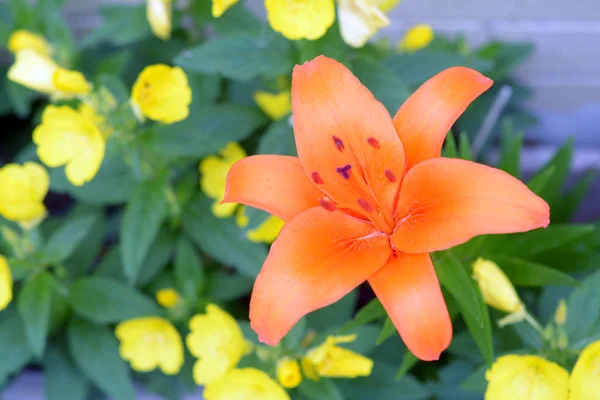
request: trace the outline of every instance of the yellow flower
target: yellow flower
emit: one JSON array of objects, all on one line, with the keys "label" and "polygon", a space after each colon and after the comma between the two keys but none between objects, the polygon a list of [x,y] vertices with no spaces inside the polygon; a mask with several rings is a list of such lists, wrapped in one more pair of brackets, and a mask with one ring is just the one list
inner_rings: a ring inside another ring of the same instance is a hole
[{"label": "yellow flower", "polygon": [[392,8],[398,4],[399,0],[338,0],[338,16],[342,38],[349,45],[357,48],[363,46],[377,33],[379,29],[390,24],[390,21],[386,14]]},{"label": "yellow flower", "polygon": [[263,91],[258,91],[253,94],[253,98],[259,108],[273,120],[279,120],[285,117],[291,113],[291,99],[290,92],[287,90],[275,94]]},{"label": "yellow flower", "polygon": [[356,335],[348,335],[346,336],[329,336],[324,343],[308,351],[302,362],[302,367],[305,374],[309,379],[318,380],[319,377],[342,378],[353,378],[370,375],[373,367],[373,360],[347,349],[337,346],[337,344],[344,343],[349,343],[356,340]]},{"label": "yellow flower", "polygon": [[499,310],[509,313],[520,313],[524,311],[524,306],[516,292],[514,287],[504,272],[500,269],[498,265],[492,261],[478,258],[473,265],[473,278],[477,281],[482,293],[485,302],[489,305]]},{"label": "yellow flower", "polygon": [[64,96],[81,95],[87,95],[91,90],[91,85],[86,81],[85,77],[81,72],[64,69],[59,67],[54,73],[52,77],[52,81],[54,89]]},{"label": "yellow flower", "polygon": [[161,289],[157,292],[156,297],[157,302],[163,307],[168,308],[172,308],[176,306],[180,301],[180,297],[176,290],[169,288],[164,288],[166,289]]},{"label": "yellow flower", "polygon": [[133,87],[131,99],[130,101],[133,109],[139,119],[143,121],[145,117],[167,124],[178,122],[187,118],[189,114],[189,106],[192,100],[192,92],[188,82],[187,76],[181,68],[177,67],[172,67],[162,64],[147,66],[139,75]]},{"label": "yellow flower", "polygon": [[580,355],[578,360],[572,372],[570,379],[570,395],[569,400],[597,400],[600,393],[600,341],[596,341],[585,348]]},{"label": "yellow flower", "polygon": [[237,205],[233,203],[219,204],[225,195],[226,181],[227,174],[234,163],[247,156],[246,152],[240,145],[234,142],[230,142],[216,155],[212,155],[204,158],[199,165],[199,169],[201,176],[200,185],[202,190],[206,195],[215,200],[212,207],[212,211],[214,215],[220,218],[225,218],[231,216],[234,212]]},{"label": "yellow flower", "polygon": [[[257,242],[271,243],[276,239],[284,224],[284,221],[276,217],[271,215],[257,227],[247,231],[246,236],[250,241]],[[241,206],[238,210],[236,217],[236,223],[240,228],[244,228],[249,224],[249,219],[245,212],[247,206]]]},{"label": "yellow flower", "polygon": [[142,372],[151,371],[158,367],[164,373],[168,375],[176,375],[180,370],[184,361],[184,351],[181,336],[173,325],[168,321],[159,317],[143,317],[124,321],[117,325],[114,333],[120,342],[120,356],[131,364],[132,369]]},{"label": "yellow flower", "polygon": [[424,48],[428,46],[434,38],[434,32],[431,26],[426,24],[420,24],[416,25],[409,29],[401,40],[398,45],[399,50],[407,52],[415,52]]},{"label": "yellow flower", "polygon": [[146,16],[154,35],[163,40],[167,40],[171,38],[172,22],[171,23],[172,16],[172,0],[147,0]]},{"label": "yellow flower", "polygon": [[289,389],[297,387],[302,381],[302,376],[300,370],[300,366],[297,360],[292,358],[285,357],[279,360],[277,364],[277,368],[276,373],[277,379],[282,386]]},{"label": "yellow flower", "polygon": [[9,51],[16,54],[18,52],[26,49],[31,50],[42,56],[50,56],[52,52],[52,48],[43,36],[24,29],[13,31],[9,38],[7,47]]},{"label": "yellow flower", "polygon": [[12,300],[13,296],[12,288],[13,284],[11,272],[9,266],[5,257],[0,254],[0,312],[4,309],[9,305]]},{"label": "yellow flower", "polygon": [[91,180],[96,174],[103,160],[105,149],[105,140],[98,125],[97,117],[89,106],[82,104],[78,111],[66,106],[47,106],[42,116],[42,123],[33,131],[33,141],[38,146],[37,153],[42,162],[50,167],[58,167],[66,164],[65,172],[68,179],[73,185],[79,186]]},{"label": "yellow flower", "polygon": [[8,78],[12,81],[36,91],[62,99],[67,99],[87,94],[91,90],[91,86],[80,72],[67,70],[58,66],[52,59],[47,56],[38,54],[35,50],[25,49],[16,53],[16,57],[15,61],[8,71]]},{"label": "yellow flower", "polygon": [[218,18],[226,11],[240,0],[212,0],[212,13],[213,17]]},{"label": "yellow flower", "polygon": [[554,363],[537,356],[525,355],[509,355],[498,358],[486,375],[486,379],[489,383],[485,395],[485,400],[566,400],[568,395],[569,374],[565,369]]},{"label": "yellow flower", "polygon": [[46,170],[37,163],[28,162],[22,165],[14,164],[8,164],[0,168],[0,215],[7,219],[18,223],[25,227],[30,227],[35,225],[45,217],[46,211],[43,201],[49,189],[49,176]]},{"label": "yellow flower", "polygon": [[265,0],[265,6],[267,13],[267,19],[273,30],[280,33],[287,38],[291,40],[307,39],[314,40],[321,38],[326,32],[329,27],[334,23],[335,17],[335,11],[334,0]]},{"label": "yellow flower", "polygon": [[290,400],[289,394],[281,387],[263,371],[253,368],[245,368],[243,369],[235,369],[228,372],[219,379],[207,385],[203,393],[205,400]]},{"label": "yellow flower", "polygon": [[233,317],[214,304],[209,304],[206,308],[206,314],[195,315],[190,321],[189,326],[191,332],[186,339],[186,344],[192,355],[200,359],[195,364],[193,370],[194,379],[197,384],[202,385],[215,381],[228,371],[236,367],[242,357],[248,350],[249,346],[245,339],[239,326]]},{"label": "yellow flower", "polygon": [[555,312],[554,319],[555,323],[560,326],[565,324],[567,317],[567,307],[566,303],[564,299],[561,299],[557,308]]}]

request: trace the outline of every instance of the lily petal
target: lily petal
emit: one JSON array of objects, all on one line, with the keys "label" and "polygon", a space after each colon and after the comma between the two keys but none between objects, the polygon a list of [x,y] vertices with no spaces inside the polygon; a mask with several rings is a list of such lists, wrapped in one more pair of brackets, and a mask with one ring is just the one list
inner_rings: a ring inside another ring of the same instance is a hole
[{"label": "lily petal", "polygon": [[[383,105],[375,99],[371,93],[345,66],[334,60],[321,56],[294,69],[292,80],[292,98],[294,129],[298,153],[307,176],[340,207],[346,208],[363,215],[379,225],[380,229],[386,230],[385,225],[391,225],[393,205],[404,171],[404,151],[395,131],[390,117]],[[386,222],[379,224],[377,218],[381,219],[380,209]]]},{"label": "lily petal", "polygon": [[319,199],[323,197],[322,193],[312,185],[305,175],[299,159],[297,157],[274,155],[255,155],[236,162],[229,171],[226,184],[226,192],[222,203],[239,203],[258,208],[268,212],[286,221],[300,212],[312,207],[319,205]]},{"label": "lily petal", "polygon": [[384,307],[406,345],[413,354],[422,360],[429,361],[437,360],[442,352],[449,346],[452,336],[452,325],[436,274],[429,254],[422,254],[414,255],[402,254],[393,256],[384,267],[369,279],[369,283]]},{"label": "lily petal", "polygon": [[375,230],[372,225],[338,211],[330,212],[321,207],[314,207],[299,214],[285,224],[279,236],[275,241],[254,286],[250,304],[250,320],[252,328],[257,332],[261,341],[270,345],[276,345],[299,319],[308,313],[328,305],[338,300],[376,273],[387,261],[391,252],[387,235]]},{"label": "lily petal", "polygon": [[464,160],[444,158],[437,158],[420,163],[406,174],[399,197],[396,212],[398,223],[391,237],[392,246],[403,252],[415,254],[443,250],[465,242],[477,235],[523,232],[549,225],[549,207],[547,203],[528,189],[525,184],[501,170]]},{"label": "lily petal", "polygon": [[474,70],[464,67],[453,67],[439,73],[427,81],[413,94],[406,101],[400,108],[393,119],[395,128],[405,148],[407,169],[411,168],[419,162],[440,156],[444,139],[452,126],[472,101],[492,86],[493,81]]}]

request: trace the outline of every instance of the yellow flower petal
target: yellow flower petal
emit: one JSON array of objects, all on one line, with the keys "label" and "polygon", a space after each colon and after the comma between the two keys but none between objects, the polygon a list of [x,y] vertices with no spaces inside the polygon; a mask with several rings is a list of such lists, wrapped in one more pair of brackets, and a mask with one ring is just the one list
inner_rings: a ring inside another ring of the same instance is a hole
[{"label": "yellow flower petal", "polygon": [[194,379],[197,384],[206,384],[214,381],[227,371],[236,367],[240,360],[247,350],[247,343],[237,322],[230,315],[214,304],[209,304],[206,308],[206,314],[198,314],[191,319],[189,324],[190,332],[186,339],[186,344],[191,354],[200,359],[194,366]]},{"label": "yellow flower petal", "polygon": [[408,30],[402,40],[400,41],[398,46],[399,50],[407,52],[415,52],[422,49],[426,47],[431,43],[434,38],[434,32],[431,26],[426,24],[420,24],[416,25]]},{"label": "yellow flower petal", "polygon": [[290,400],[289,394],[282,388],[263,371],[254,368],[232,369],[219,379],[207,385],[203,393],[206,400],[238,400],[242,399],[253,400]]},{"label": "yellow flower petal", "polygon": [[105,140],[96,122],[96,118],[90,116],[89,112],[81,113],[67,106],[58,106],[49,105],[44,111],[41,124],[33,131],[33,141],[38,146],[37,153],[42,162],[50,167],[66,166],[65,172],[67,177],[72,184],[78,186],[90,181],[96,174],[103,160],[105,149]]},{"label": "yellow flower petal", "polygon": [[570,379],[570,395],[569,400],[597,400],[600,393],[600,341],[596,341],[585,348],[580,355],[578,360],[572,372]]},{"label": "yellow flower petal", "polygon": [[387,14],[388,13],[395,7],[400,3],[400,0],[373,0],[376,2],[378,9]]},{"label": "yellow flower petal", "polygon": [[43,202],[48,190],[49,184],[49,176],[46,170],[36,163],[28,162],[23,165],[13,164],[8,164],[0,168],[0,209],[0,215],[9,220],[14,221],[24,226],[29,227],[40,221],[46,214],[46,209]]},{"label": "yellow flower petal", "polygon": [[239,0],[212,0],[212,13],[213,17],[218,18],[226,11],[231,7],[236,4]]},{"label": "yellow flower petal", "polygon": [[262,91],[258,91],[253,94],[253,98],[259,108],[273,120],[279,120],[287,116],[291,113],[291,99],[290,92],[286,90],[275,94]]},{"label": "yellow flower petal", "polygon": [[142,372],[151,371],[158,367],[164,373],[168,375],[174,375],[178,373],[184,361],[184,352],[182,341],[178,332],[170,322],[160,317],[144,317],[124,321],[117,325],[114,333],[120,342],[120,354],[123,359],[130,362],[131,367],[135,370]]},{"label": "yellow flower petal", "polygon": [[36,51],[29,49],[18,51],[14,64],[10,68],[7,75],[9,80],[42,93],[48,94],[52,94],[55,90],[53,83],[53,77],[54,73],[59,67],[53,60],[46,56],[40,55]]},{"label": "yellow flower petal", "polygon": [[291,40],[307,39],[312,40],[318,39],[324,35],[335,19],[335,11],[334,0],[265,0],[265,7],[267,11],[267,19],[273,30],[280,33],[287,38]]},{"label": "yellow flower petal", "polygon": [[192,100],[192,94],[185,71],[178,67],[172,67],[162,64],[157,64],[146,67],[141,73],[134,84],[130,101],[134,110],[139,115],[167,124],[178,122],[187,118],[189,114],[189,106]]},{"label": "yellow flower petal", "polygon": [[8,40],[7,46],[9,51],[16,54],[18,52],[26,49],[31,50],[42,56],[50,57],[52,50],[50,45],[43,36],[37,34],[27,30],[22,29],[12,32]]},{"label": "yellow flower petal", "polygon": [[199,171],[201,175],[200,184],[202,191],[208,196],[215,200],[212,207],[212,211],[214,215],[220,218],[225,218],[234,214],[237,204],[219,204],[225,195],[226,179],[229,170],[233,164],[246,156],[245,150],[238,144],[234,142],[230,142],[216,155],[206,157],[199,163]]},{"label": "yellow flower petal", "polygon": [[348,45],[358,48],[363,46],[377,33],[379,29],[390,24],[390,21],[384,12],[378,8],[378,2],[373,2],[357,0],[340,0],[338,8],[338,16],[342,38]]},{"label": "yellow flower petal", "polygon": [[493,262],[479,257],[473,265],[473,278],[477,281],[482,293],[485,302],[489,305],[499,310],[509,313],[516,313],[521,311],[524,307],[514,287],[504,272]]},{"label": "yellow flower petal", "polygon": [[161,289],[157,292],[156,297],[157,302],[163,307],[168,308],[172,308],[176,306],[180,301],[180,297],[176,290],[171,288],[164,288],[166,289]]},{"label": "yellow flower petal", "polygon": [[537,356],[508,355],[499,358],[486,373],[486,379],[489,383],[485,395],[485,400],[566,400],[568,395],[569,374],[565,369],[554,363]]},{"label": "yellow flower petal", "polygon": [[282,386],[289,389],[297,387],[302,381],[302,376],[300,370],[300,366],[297,360],[287,357],[278,360],[276,373],[277,379]]},{"label": "yellow flower petal", "polygon": [[274,216],[270,216],[262,223],[258,227],[254,229],[249,230],[246,235],[248,239],[254,242],[258,242],[271,243],[276,239],[284,225],[284,221]]},{"label": "yellow flower petal", "polygon": [[54,71],[52,78],[53,87],[56,91],[61,92],[61,96],[68,95],[87,95],[91,90],[91,85],[86,80],[84,75],[77,71],[72,71],[60,67]]},{"label": "yellow flower petal", "polygon": [[[356,335],[349,335],[337,337],[331,336],[327,338],[326,342],[310,350],[303,361],[303,367],[305,371],[310,371],[309,376],[314,374],[321,377],[342,378],[355,378],[361,376],[367,376],[371,374],[373,366],[373,360],[347,349],[337,346],[340,343],[348,343],[356,339]],[[312,364],[312,368],[309,364]]]},{"label": "yellow flower petal", "polygon": [[167,40],[171,38],[172,22],[172,0],[147,0],[146,15],[152,31],[154,35],[163,40]]},{"label": "yellow flower petal", "polygon": [[13,284],[11,272],[7,261],[4,256],[0,255],[0,312],[4,309],[9,305],[12,300],[13,296],[13,289],[12,291]]}]

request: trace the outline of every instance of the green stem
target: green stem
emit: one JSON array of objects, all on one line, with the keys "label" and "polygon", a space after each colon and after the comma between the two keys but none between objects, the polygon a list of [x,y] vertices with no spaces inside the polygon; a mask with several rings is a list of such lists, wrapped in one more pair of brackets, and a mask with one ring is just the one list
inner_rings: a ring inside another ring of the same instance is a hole
[{"label": "green stem", "polygon": [[529,323],[538,333],[543,339],[544,336],[544,330],[542,327],[528,311],[525,311],[525,321]]}]

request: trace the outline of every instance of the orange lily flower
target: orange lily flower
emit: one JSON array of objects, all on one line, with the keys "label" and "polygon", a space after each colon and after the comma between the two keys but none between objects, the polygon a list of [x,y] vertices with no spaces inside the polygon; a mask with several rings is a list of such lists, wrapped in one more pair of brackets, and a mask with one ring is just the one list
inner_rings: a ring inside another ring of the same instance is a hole
[{"label": "orange lily flower", "polygon": [[422,360],[436,360],[451,341],[452,325],[429,253],[449,248],[465,242],[476,235],[521,232],[548,226],[549,206],[522,183],[503,171],[469,161],[440,157],[444,138],[456,120],[472,101],[492,85],[492,80],[466,67],[453,67],[431,78],[405,102],[392,120],[386,110],[346,67],[334,60],[321,56],[294,69],[292,80],[293,121],[298,157],[274,155],[256,155],[238,161],[229,171],[224,202],[237,202],[262,209],[286,221],[278,238],[274,243],[254,286],[250,306],[250,322],[262,342],[273,346],[306,314],[335,302],[365,281],[369,282],[410,351]]}]

